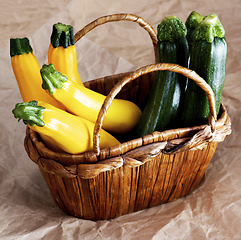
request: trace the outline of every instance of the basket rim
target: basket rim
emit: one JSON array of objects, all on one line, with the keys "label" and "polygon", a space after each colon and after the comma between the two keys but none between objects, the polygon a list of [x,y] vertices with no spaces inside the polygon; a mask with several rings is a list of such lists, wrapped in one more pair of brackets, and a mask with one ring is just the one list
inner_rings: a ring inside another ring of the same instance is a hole
[{"label": "basket rim", "polygon": [[[120,156],[134,149],[151,144],[166,142],[166,146],[174,140],[181,140],[182,144],[187,142],[186,138],[187,139],[193,138],[198,133],[205,130],[208,126],[208,124],[205,125],[167,130],[162,132],[154,132],[150,134],[137,139],[130,140],[113,147],[100,150],[100,155],[98,156],[93,152],[85,152],[80,154],[58,153],[53,151],[45,146],[40,137],[38,133],[28,127],[26,129],[26,133],[24,145],[27,152],[31,160],[37,163],[38,159],[33,159],[31,156],[31,151],[28,146],[28,141],[30,140],[39,158],[43,158],[53,160],[57,163],[61,164],[65,166],[70,166],[82,164],[93,164],[98,163],[104,160]],[[224,105],[221,103],[220,112],[220,116],[216,122],[216,133],[214,138],[210,139],[205,139],[199,148],[199,149],[203,147],[212,141],[217,142],[222,142],[225,138],[227,136],[231,134],[231,123],[230,118]],[[195,146],[193,147],[188,147],[182,151],[194,150],[199,147]],[[170,151],[170,153],[166,152],[166,154],[173,154],[177,153],[180,147],[175,151]]]}]

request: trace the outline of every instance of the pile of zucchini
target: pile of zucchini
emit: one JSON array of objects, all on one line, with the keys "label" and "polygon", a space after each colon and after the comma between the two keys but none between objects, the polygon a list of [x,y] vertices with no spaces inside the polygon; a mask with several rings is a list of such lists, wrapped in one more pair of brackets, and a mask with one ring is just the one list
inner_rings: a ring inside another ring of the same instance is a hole
[{"label": "pile of zucchini", "polygon": [[[158,42],[157,47],[157,63],[174,63],[192,69],[205,80],[210,86],[214,92],[217,116],[219,112],[225,77],[227,52],[227,47],[224,29],[216,14],[211,14],[204,17],[194,11],[188,16],[185,24],[176,16],[165,17],[158,26],[157,31]],[[192,81],[177,73],[166,71],[160,71],[155,73],[154,81],[140,120],[136,128],[136,137],[140,137],[144,135],[152,133],[154,131],[162,131],[182,127],[189,127],[203,124],[207,124],[209,112],[209,105],[205,92]]]}]

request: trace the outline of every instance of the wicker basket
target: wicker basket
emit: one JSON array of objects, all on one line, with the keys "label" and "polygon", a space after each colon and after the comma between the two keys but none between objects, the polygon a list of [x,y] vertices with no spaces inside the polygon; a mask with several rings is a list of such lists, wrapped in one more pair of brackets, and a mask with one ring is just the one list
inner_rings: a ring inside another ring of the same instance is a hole
[{"label": "wicker basket", "polygon": [[[94,130],[94,151],[76,155],[53,152],[45,146],[36,132],[27,128],[25,140],[25,148],[31,160],[37,164],[46,182],[57,205],[65,212],[76,217],[93,220],[108,219],[176,200],[189,194],[196,188],[203,177],[219,142],[223,141],[231,132],[231,126],[230,119],[223,104],[221,104],[220,117],[216,120],[216,114],[214,96],[212,91],[208,84],[193,71],[174,64],[153,64],[139,69],[133,72],[110,76],[86,82],[85,86],[101,93],[108,95],[100,111]],[[154,132],[141,138],[130,140],[112,148],[104,149],[99,149],[99,135],[103,120],[112,101],[116,97],[131,100],[142,108],[151,86],[153,79],[153,73],[158,70],[167,70],[177,72],[188,77],[197,83],[206,93],[210,106],[210,115],[207,125],[169,130],[162,132]],[[130,14],[117,14],[99,18],[85,27],[75,35],[76,42],[89,31],[97,26],[110,21],[127,20],[139,23],[150,35],[155,47],[157,41],[155,32],[151,26],[141,18]]]}]

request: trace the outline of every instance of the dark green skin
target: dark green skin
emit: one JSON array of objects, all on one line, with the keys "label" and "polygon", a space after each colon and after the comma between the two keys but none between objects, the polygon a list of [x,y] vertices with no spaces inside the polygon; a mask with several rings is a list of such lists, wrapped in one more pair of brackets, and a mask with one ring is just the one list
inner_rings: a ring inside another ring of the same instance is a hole
[{"label": "dark green skin", "polygon": [[[202,40],[194,41],[192,46],[190,64],[189,68],[193,70],[205,80],[210,86],[214,92],[216,109],[218,115],[220,107],[221,100],[225,78],[226,67],[227,47],[226,41],[224,37],[223,38],[215,37],[212,43]],[[191,126],[195,126],[203,124],[207,124],[210,109],[209,108],[208,100],[204,91],[193,82],[189,79],[186,92],[184,99],[184,105],[181,120],[183,127]]]},{"label": "dark green skin", "polygon": [[191,49],[193,40],[193,37],[195,29],[198,25],[203,19],[203,17],[198,13],[194,11],[192,11],[188,17],[185,23],[185,24],[187,28],[187,33],[186,37],[189,44],[189,48]]},{"label": "dark green skin", "polygon": [[[145,107],[141,118],[139,123],[136,129],[136,137],[140,137],[151,133],[154,131],[161,131],[177,127],[179,123],[180,103],[184,93],[187,79],[183,76],[179,74],[169,71],[160,71],[155,73],[155,78]],[[188,51],[188,45],[187,41],[185,37],[182,37],[174,42],[166,41],[162,42],[158,41],[157,48],[157,58],[158,62],[169,63],[175,63],[187,67]]]},{"label": "dark green skin", "polygon": [[195,29],[187,28],[187,39],[190,47],[191,49],[193,38],[193,36]]}]

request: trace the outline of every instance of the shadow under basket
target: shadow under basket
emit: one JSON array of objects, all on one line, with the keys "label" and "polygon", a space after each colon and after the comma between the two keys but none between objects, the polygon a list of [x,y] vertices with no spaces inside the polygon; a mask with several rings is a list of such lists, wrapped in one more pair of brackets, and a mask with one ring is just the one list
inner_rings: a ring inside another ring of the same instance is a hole
[{"label": "shadow under basket", "polygon": [[[226,136],[231,133],[231,123],[225,107],[221,105],[221,113],[219,118],[215,123],[215,136],[198,139],[207,129],[209,125],[156,132],[138,139],[130,140],[110,149],[101,149],[99,153],[91,152],[75,155],[53,152],[42,143],[38,134],[28,128],[25,140],[25,148],[30,158],[38,165],[56,203],[63,211],[75,217],[94,220],[109,219],[176,200],[189,194],[196,188],[203,177],[219,142],[223,141]],[[124,86],[118,97],[133,101],[140,106],[145,100],[152,82],[153,74],[149,73],[140,76],[135,80]],[[129,74],[120,74],[87,82],[84,86],[107,95],[115,84]],[[193,141],[196,137],[198,140]]]},{"label": "shadow under basket", "polygon": [[[57,205],[66,213],[79,218],[94,220],[109,219],[176,200],[189,194],[197,187],[204,175],[219,142],[223,141],[231,132],[231,123],[225,107],[222,103],[219,116],[217,120],[214,95],[209,85],[193,71],[174,64],[159,63],[143,67],[133,72],[120,74],[97,79],[84,83],[86,87],[103,94],[107,96],[100,111],[95,125],[93,142],[94,146],[93,151],[75,155],[53,152],[44,145],[37,133],[27,127],[24,145],[27,153],[31,160],[37,164],[44,178]],[[142,110],[150,90],[153,81],[154,71],[168,70],[182,74],[194,81],[204,90],[209,100],[210,112],[207,125],[168,130],[163,132],[154,132],[141,138],[125,141],[117,146],[106,149],[99,149],[99,135],[105,115],[112,101],[115,97],[129,100],[136,103]],[[152,27],[140,17],[130,14],[117,14],[109,16],[102,17],[94,21],[75,34],[75,41],[77,41],[88,32],[98,26],[107,22],[125,20],[137,23],[149,33],[155,50],[157,41],[156,34]]]}]

